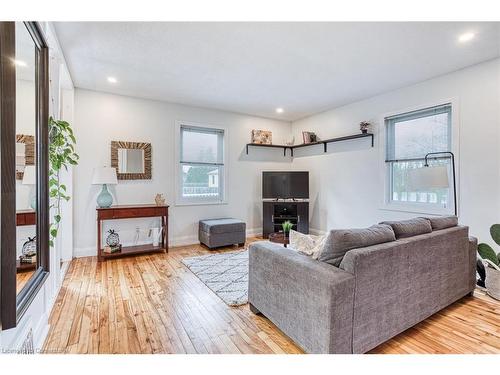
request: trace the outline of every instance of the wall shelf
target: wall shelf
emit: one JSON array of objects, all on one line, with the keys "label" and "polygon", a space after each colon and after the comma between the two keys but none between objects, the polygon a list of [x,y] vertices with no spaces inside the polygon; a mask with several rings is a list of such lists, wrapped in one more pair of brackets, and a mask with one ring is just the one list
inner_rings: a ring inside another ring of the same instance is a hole
[{"label": "wall shelf", "polygon": [[327,146],[330,142],[331,143],[371,137],[371,147],[374,147],[374,133],[362,133],[358,134],[322,140],[315,142],[289,146],[288,145],[260,144],[250,143],[246,144],[246,154],[250,153],[249,152],[249,146],[260,147],[275,148],[279,148],[283,149],[284,156],[286,156],[286,150],[289,149],[291,157],[295,156],[294,155],[294,149],[299,148],[323,144],[325,153],[328,151]]}]

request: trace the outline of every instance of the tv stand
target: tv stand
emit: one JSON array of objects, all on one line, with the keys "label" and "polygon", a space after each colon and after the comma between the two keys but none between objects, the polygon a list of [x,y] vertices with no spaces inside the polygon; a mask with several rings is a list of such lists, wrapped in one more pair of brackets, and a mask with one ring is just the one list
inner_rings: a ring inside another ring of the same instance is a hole
[{"label": "tv stand", "polygon": [[267,239],[271,233],[274,233],[282,231],[282,222],[289,220],[293,225],[292,229],[305,234],[309,233],[309,201],[298,201],[294,200],[290,201],[282,201],[274,200],[272,201],[263,201],[263,237]]}]

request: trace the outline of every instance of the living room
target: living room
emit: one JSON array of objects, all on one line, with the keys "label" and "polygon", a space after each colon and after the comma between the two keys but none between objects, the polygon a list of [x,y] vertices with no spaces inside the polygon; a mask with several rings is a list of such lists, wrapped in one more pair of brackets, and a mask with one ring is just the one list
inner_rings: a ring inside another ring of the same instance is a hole
[{"label": "living room", "polygon": [[0,348],[8,353],[98,354],[399,354],[500,354],[500,253],[499,197],[500,185],[500,23],[494,20],[482,21],[354,22],[214,22],[128,21],[124,18],[84,22],[69,20],[28,22],[14,17],[0,24],[2,135],[2,168],[2,228]]}]

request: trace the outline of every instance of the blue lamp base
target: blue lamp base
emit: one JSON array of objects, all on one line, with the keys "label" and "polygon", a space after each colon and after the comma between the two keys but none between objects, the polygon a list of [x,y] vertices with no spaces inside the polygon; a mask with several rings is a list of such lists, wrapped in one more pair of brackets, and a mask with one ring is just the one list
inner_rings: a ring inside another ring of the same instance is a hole
[{"label": "blue lamp base", "polygon": [[113,197],[112,196],[109,192],[106,184],[103,184],[102,190],[98,196],[97,199],[97,204],[99,208],[108,208],[112,205],[113,201]]}]

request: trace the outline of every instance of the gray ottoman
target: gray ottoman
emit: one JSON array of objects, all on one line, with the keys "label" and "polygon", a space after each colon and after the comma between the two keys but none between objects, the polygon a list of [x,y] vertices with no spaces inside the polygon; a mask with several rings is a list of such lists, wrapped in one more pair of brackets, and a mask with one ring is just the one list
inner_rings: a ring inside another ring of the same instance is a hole
[{"label": "gray ottoman", "polygon": [[246,225],[243,221],[231,218],[223,218],[219,219],[199,220],[199,242],[210,248],[214,248],[223,246],[227,246],[235,244],[244,245],[246,236]]}]

